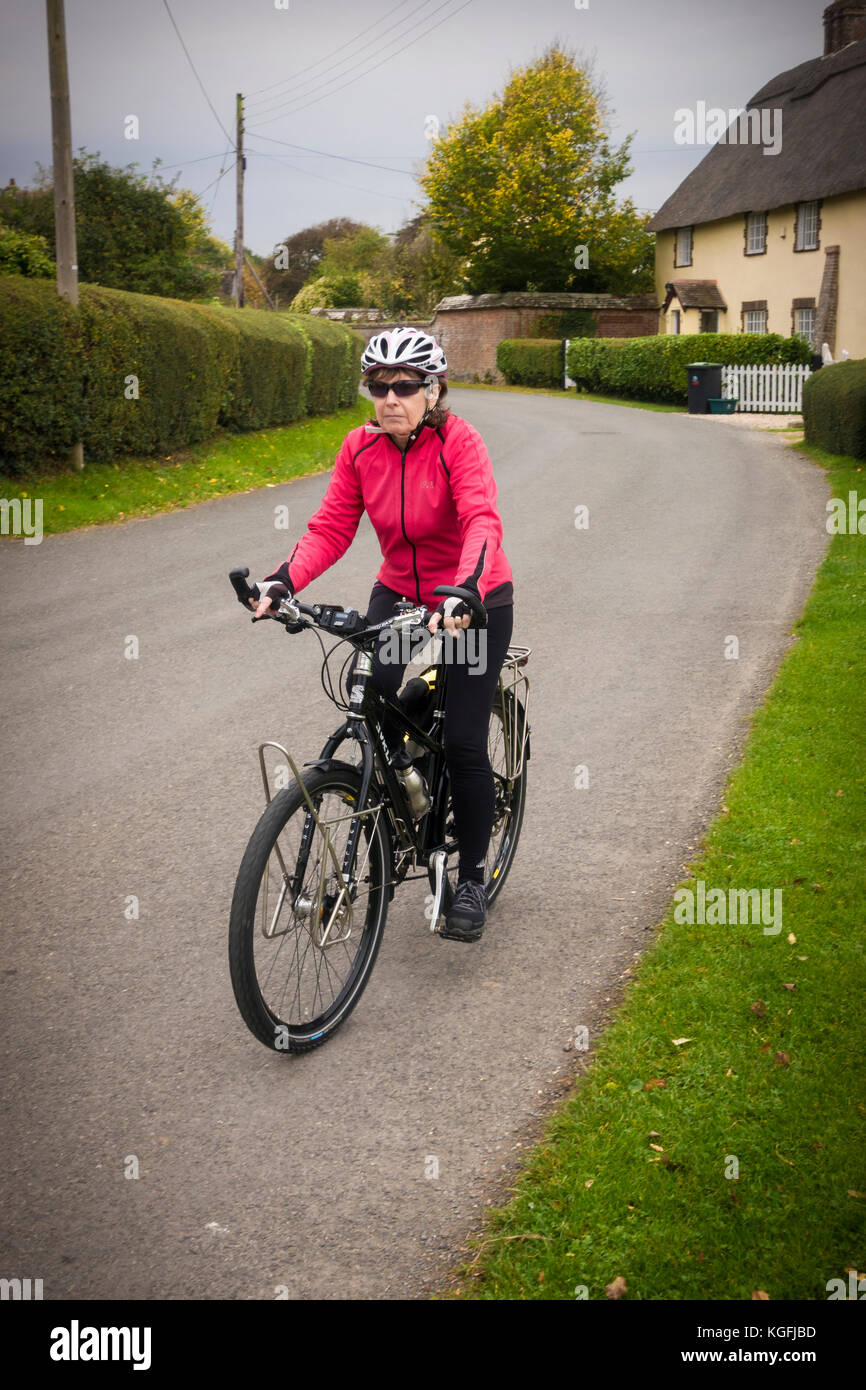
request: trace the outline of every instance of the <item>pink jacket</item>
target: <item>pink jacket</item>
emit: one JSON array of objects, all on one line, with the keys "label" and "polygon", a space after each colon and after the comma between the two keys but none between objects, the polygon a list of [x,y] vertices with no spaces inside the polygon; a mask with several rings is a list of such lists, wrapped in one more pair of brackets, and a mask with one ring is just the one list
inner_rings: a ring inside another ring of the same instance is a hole
[{"label": "pink jacket", "polygon": [[449,414],[437,431],[425,426],[403,453],[391,436],[359,426],[347,435],[336,458],[334,472],[320,506],[288,559],[290,582],[297,593],[340,559],[354,539],[363,510],[367,510],[384,558],[376,578],[411,601],[435,610],[441,599],[432,592],[438,584],[458,585],[466,582],[482,596],[512,580],[512,571],[501,546],[502,530],[491,463],[480,433],[465,420]]}]

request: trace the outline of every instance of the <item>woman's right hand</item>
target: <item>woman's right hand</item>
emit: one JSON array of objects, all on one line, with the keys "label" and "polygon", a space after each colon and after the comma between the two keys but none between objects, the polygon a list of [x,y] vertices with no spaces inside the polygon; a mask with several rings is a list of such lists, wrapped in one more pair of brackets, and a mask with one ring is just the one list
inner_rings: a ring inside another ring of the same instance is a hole
[{"label": "woman's right hand", "polygon": [[251,586],[252,596],[248,601],[250,606],[254,611],[256,617],[273,616],[282,600],[291,596],[291,589],[279,580],[264,580]]}]

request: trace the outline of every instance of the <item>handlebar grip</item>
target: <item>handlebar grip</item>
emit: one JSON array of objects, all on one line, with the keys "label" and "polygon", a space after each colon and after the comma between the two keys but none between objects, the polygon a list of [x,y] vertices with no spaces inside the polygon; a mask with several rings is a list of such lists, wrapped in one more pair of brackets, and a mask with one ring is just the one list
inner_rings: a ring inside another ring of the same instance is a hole
[{"label": "handlebar grip", "polygon": [[471,590],[457,586],[439,585],[433,589],[434,595],[442,597],[458,597],[466,603],[477,618],[479,627],[486,628],[488,624],[487,612],[480,600]]},{"label": "handlebar grip", "polygon": [[229,573],[229,577],[238,599],[244,606],[248,606],[248,600],[253,597],[252,590],[246,581],[249,574],[249,567],[234,567]]}]

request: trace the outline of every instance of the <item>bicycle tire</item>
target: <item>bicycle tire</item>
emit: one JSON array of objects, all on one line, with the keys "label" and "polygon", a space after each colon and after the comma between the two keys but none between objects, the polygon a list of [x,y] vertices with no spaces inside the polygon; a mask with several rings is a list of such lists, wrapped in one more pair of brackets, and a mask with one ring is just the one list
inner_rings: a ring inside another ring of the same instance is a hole
[{"label": "bicycle tire", "polygon": [[[520,776],[514,780],[509,795],[505,793],[504,767],[496,765],[496,745],[504,735],[502,696],[497,692],[492,708],[488,737],[488,750],[494,775],[495,798],[494,823],[486,856],[485,884],[488,908],[497,900],[513,863],[522,826],[526,800],[528,759],[524,758]],[[525,723],[525,712],[519,700],[509,693],[505,698],[514,705],[518,740],[522,742]],[[446,829],[453,824],[449,787],[445,821]],[[435,887],[433,869],[427,869],[431,887]],[[453,873],[449,872],[452,889],[456,886]],[[491,738],[495,746],[491,750]]]},{"label": "bicycle tire", "polygon": [[[300,787],[294,781],[270,801],[253,832],[240,865],[232,901],[229,930],[229,963],[232,986],[241,1017],[255,1037],[271,1050],[296,1053],[311,1051],[325,1042],[352,1012],[369,980],[383,936],[389,898],[390,845],[383,811],[367,819],[358,844],[352,877],[360,859],[362,874],[355,902],[335,928],[334,939],[322,946],[315,933],[323,934],[331,905],[337,902],[340,880],[328,855],[328,877],[323,881],[320,865],[325,858],[323,832],[315,830],[304,882],[292,896],[288,875],[297,875],[297,857],[285,832],[294,823],[298,843],[308,807]],[[361,783],[360,773],[350,768],[318,768],[304,774],[303,782],[320,815],[330,816],[329,794],[343,809],[357,807]],[[327,1004],[325,998],[333,973],[327,956],[343,947],[350,958],[345,981]],[[305,1003],[312,975],[317,979],[313,998],[319,997],[322,1007]],[[268,899],[272,882],[277,892],[277,909],[271,921]],[[270,976],[287,942],[289,947],[272,988]],[[263,983],[257,965],[257,949],[263,962],[273,962]],[[350,820],[335,852],[340,865]],[[363,922],[355,929],[355,903],[362,904]],[[317,920],[317,884],[322,881],[322,906]],[[287,978],[278,1003],[275,998],[283,972]],[[268,924],[282,928],[267,936],[263,928]],[[292,999],[284,998],[294,979],[295,989]],[[348,937],[337,936],[348,925]],[[324,889],[333,880],[330,896]],[[362,894],[360,884],[370,885]]]}]

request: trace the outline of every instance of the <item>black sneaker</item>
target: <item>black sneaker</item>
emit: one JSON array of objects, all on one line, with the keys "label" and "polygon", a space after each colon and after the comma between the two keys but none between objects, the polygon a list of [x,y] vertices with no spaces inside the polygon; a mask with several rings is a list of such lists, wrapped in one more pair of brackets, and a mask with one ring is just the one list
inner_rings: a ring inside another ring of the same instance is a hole
[{"label": "black sneaker", "polygon": [[445,923],[440,929],[439,935],[448,939],[472,942],[479,940],[483,932],[486,917],[487,895],[485,886],[475,881],[465,880],[459,883],[447,912]]}]

